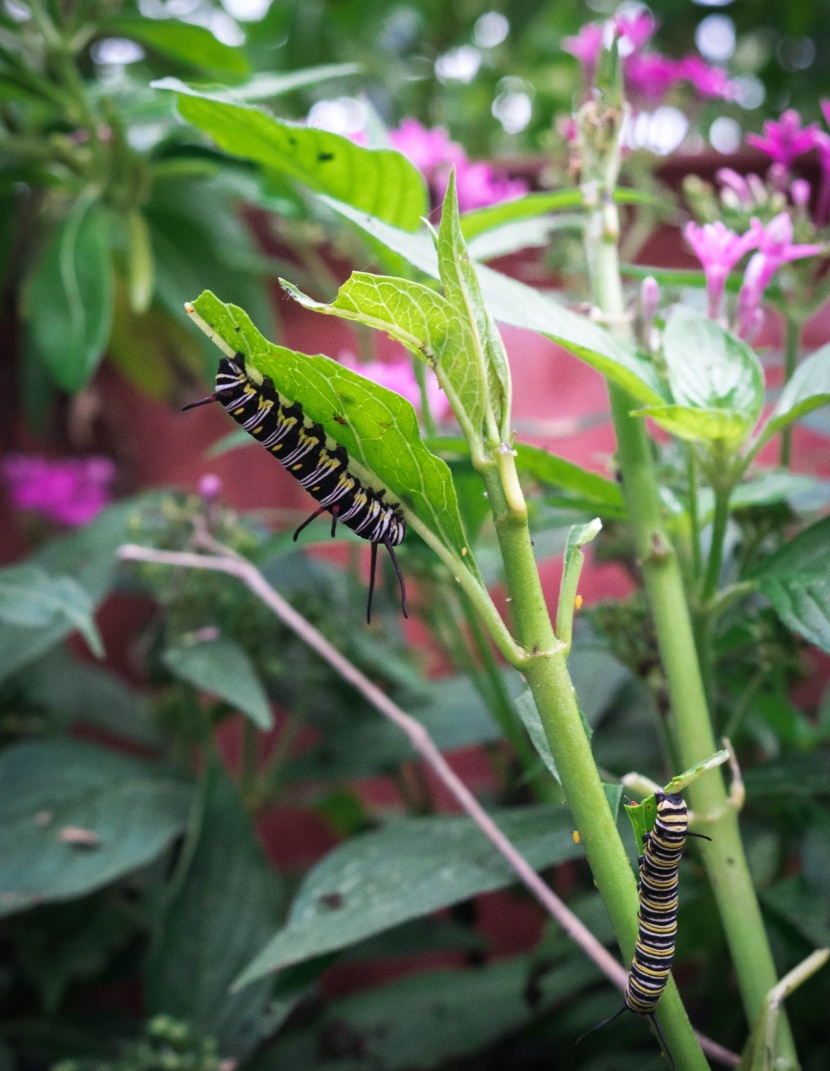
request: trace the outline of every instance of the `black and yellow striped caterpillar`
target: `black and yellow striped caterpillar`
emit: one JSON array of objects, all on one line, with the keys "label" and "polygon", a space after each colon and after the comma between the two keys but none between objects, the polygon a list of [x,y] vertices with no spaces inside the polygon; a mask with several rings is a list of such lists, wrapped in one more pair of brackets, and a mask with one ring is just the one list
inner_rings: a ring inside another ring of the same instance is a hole
[{"label": "black and yellow striped caterpillar", "polygon": [[407,529],[406,521],[398,505],[383,501],[385,491],[366,486],[350,472],[347,450],[329,439],[322,426],[307,419],[300,404],[281,397],[267,376],[257,385],[246,372],[244,354],[236,353],[233,358],[223,357],[220,362],[214,394],[183,407],[185,411],[218,400],[234,420],[270,451],[321,505],[294,533],[295,541],[305,526],[326,510],[332,515],[331,535],[333,539],[338,520],[370,542],[372,547],[367,617],[370,623],[376,569],[378,544],[383,544],[390,554],[400,586],[403,616],[407,616],[405,583],[393,547],[403,543]]},{"label": "black and yellow striped caterpillar", "polygon": [[643,836],[643,853],[639,861],[639,885],[638,936],[624,994],[624,1004],[618,1011],[582,1035],[577,1041],[613,1021],[627,1010],[650,1017],[674,1071],[674,1062],[656,1017],[655,1010],[666,986],[674,957],[677,928],[678,888],[678,869],[687,836],[710,840],[705,835],[689,832],[686,804],[679,794],[656,793],[657,813],[653,830]]}]

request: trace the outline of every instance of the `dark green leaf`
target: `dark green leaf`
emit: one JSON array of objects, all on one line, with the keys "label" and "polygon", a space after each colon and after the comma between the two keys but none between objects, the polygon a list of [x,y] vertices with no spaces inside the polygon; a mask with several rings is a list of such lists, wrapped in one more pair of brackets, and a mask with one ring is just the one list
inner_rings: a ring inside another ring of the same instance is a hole
[{"label": "dark green leaf", "polygon": [[759,446],[790,424],[818,408],[830,403],[830,344],[818,350],[800,364],[790,380],[785,386],[768,422],[763,428],[759,436]]},{"label": "dark green leaf", "polygon": [[271,378],[282,395],[301,404],[308,417],[322,425],[329,437],[347,448],[352,468],[359,477],[374,487],[379,481],[408,509],[410,521],[420,534],[431,535],[452,552],[461,567],[477,576],[462,528],[451,475],[445,463],[428,452],[419,437],[418,418],[411,404],[399,395],[372,382],[323,355],[310,356],[272,344],[262,337],[242,310],[222,304],[213,294],[204,293],[193,303],[197,312],[232,348],[244,350],[253,367]]},{"label": "dark green leaf", "polygon": [[227,73],[239,76],[248,73],[249,65],[242,49],[223,44],[205,27],[169,18],[118,17],[103,24],[107,34],[123,36],[139,42],[167,57],[204,70]]},{"label": "dark green leaf", "polygon": [[[625,512],[621,489],[617,483],[560,457],[551,454],[545,449],[527,444],[514,442],[513,447],[516,453],[516,466],[520,472],[533,477],[543,484],[562,489],[584,501],[596,504],[596,512],[605,517],[620,519],[624,518]],[[428,439],[427,444],[433,452],[465,455],[470,452],[465,440],[449,438]]]},{"label": "dark green leaf", "polygon": [[247,988],[243,994],[230,995],[230,983],[273,932],[284,911],[284,892],[277,874],[270,869],[236,788],[216,761],[202,782],[200,799],[186,849],[147,964],[147,1003],[150,1014],[167,1014],[189,1023],[197,1033],[217,1038],[223,1055],[242,1059],[260,1039],[270,987],[270,979]]},{"label": "dark green leaf", "polygon": [[746,771],[744,778],[748,797],[752,801],[769,797],[786,796],[805,797],[830,795],[830,750],[825,748],[803,755],[789,757]]},{"label": "dark green leaf", "polygon": [[[665,389],[653,364],[616,341],[592,321],[569,310],[549,296],[484,266],[478,266],[476,271],[487,308],[497,321],[539,332],[558,343],[628,391],[634,399],[645,404],[660,404],[665,401]],[[437,258],[432,240],[424,234],[412,234],[398,229],[351,206],[327,197],[320,198],[334,210],[348,218],[391,250],[428,275],[439,279]]]},{"label": "dark green leaf", "polygon": [[113,286],[106,210],[96,201],[79,197],[67,218],[52,235],[34,272],[28,293],[27,316],[34,344],[56,383],[67,391],[77,392],[89,381],[103,356],[111,327],[113,300]]},{"label": "dark green leaf", "polygon": [[[338,949],[412,918],[417,918],[482,892],[504,887],[514,880],[513,873],[468,817],[435,817],[394,821],[384,828],[350,840],[333,851],[310,872],[292,906],[287,923],[242,974],[236,985],[245,985],[284,966]],[[581,855],[573,840],[570,816],[564,807],[542,806],[493,813],[495,821],[529,862],[538,869]]]},{"label": "dark green leaf", "polygon": [[150,704],[142,694],[132,689],[107,669],[75,659],[65,648],[58,647],[19,676],[28,698],[53,713],[61,723],[68,727],[76,721],[145,745],[158,746],[162,740],[161,734],[152,721]]},{"label": "dark green leaf", "polygon": [[48,628],[68,622],[72,628],[80,631],[95,654],[101,658],[104,653],[103,645],[92,615],[93,603],[89,595],[71,576],[51,576],[37,566],[24,564],[0,569],[0,622],[23,628]]},{"label": "dark green leaf", "polygon": [[542,970],[531,957],[522,957],[470,970],[445,970],[429,971],[333,1002],[312,1025],[286,1034],[256,1062],[254,1071],[369,1071],[382,1068],[386,1071],[409,1071],[454,1065],[462,1058],[492,1046],[500,1038],[532,1021],[553,1003],[573,996],[599,977],[597,968],[587,960],[574,960]]},{"label": "dark green leaf", "polygon": [[[751,430],[760,414],[764,398],[764,378],[760,363],[750,347],[710,319],[684,306],[675,306],[667,321],[663,341],[664,353],[673,400],[678,406],[706,411],[720,410],[729,414],[729,421],[743,421],[743,438]],[[736,426],[732,431],[731,445],[740,440]]]},{"label": "dark green leaf", "polygon": [[254,161],[268,170],[281,173],[303,183],[313,191],[327,194],[406,230],[414,229],[428,210],[425,183],[420,173],[402,154],[386,149],[364,149],[346,138],[320,129],[282,121],[261,109],[232,102],[217,94],[204,94],[174,79],[168,78],[154,84],[156,88],[172,90],[179,94],[178,106],[182,116],[211,137],[220,148],[233,155]]},{"label": "dark green leaf", "polygon": [[273,717],[267,695],[246,652],[230,639],[217,639],[168,649],[163,654],[163,662],[175,676],[192,684],[197,688],[212,692],[245,714],[260,729],[267,730],[273,727]]},{"label": "dark green leaf", "polygon": [[760,590],[767,596],[786,625],[826,652],[830,652],[830,554],[830,518],[825,518],[802,532],[770,557],[755,574]]},{"label": "dark green leaf", "polygon": [[534,698],[530,689],[526,689],[515,701],[515,706],[519,714],[534,747],[548,770],[558,783],[560,780],[555,761]]},{"label": "dark green leaf", "polygon": [[812,888],[801,874],[796,874],[786,878],[760,892],[763,905],[789,924],[814,947],[830,946],[830,924],[826,902],[819,892]]},{"label": "dark green leaf", "polygon": [[9,914],[37,903],[79,897],[153,860],[184,830],[191,800],[191,785],[161,767],[67,738],[17,744],[0,753],[0,891],[0,914]]}]

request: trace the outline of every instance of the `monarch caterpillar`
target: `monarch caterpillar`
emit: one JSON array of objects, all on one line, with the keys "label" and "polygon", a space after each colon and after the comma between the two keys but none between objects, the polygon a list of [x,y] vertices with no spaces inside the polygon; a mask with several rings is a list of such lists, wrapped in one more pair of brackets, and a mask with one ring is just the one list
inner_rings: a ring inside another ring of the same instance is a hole
[{"label": "monarch caterpillar", "polygon": [[303,528],[326,510],[332,515],[331,535],[334,539],[338,520],[369,541],[372,547],[367,612],[367,624],[370,620],[375,579],[378,544],[383,544],[390,554],[400,586],[402,613],[407,618],[405,583],[393,548],[403,542],[407,530],[406,521],[399,507],[383,501],[385,492],[366,486],[349,471],[349,458],[345,448],[329,440],[322,426],[307,419],[299,403],[290,401],[279,395],[272,381],[265,376],[258,386],[249,377],[245,369],[245,356],[237,351],[233,358],[224,357],[220,360],[214,394],[183,407],[183,411],[218,400],[233,419],[273,454],[293,477],[319,502],[320,506],[294,533],[295,542]]},{"label": "monarch caterpillar", "polygon": [[677,926],[678,886],[678,869],[687,836],[710,840],[704,835],[688,831],[687,808],[680,794],[655,793],[657,813],[653,830],[643,835],[643,853],[639,860],[638,909],[638,936],[624,994],[624,1004],[619,1010],[577,1038],[577,1045],[587,1035],[613,1021],[627,1010],[650,1017],[673,1071],[674,1061],[656,1017],[655,1010],[667,983],[674,957]]}]

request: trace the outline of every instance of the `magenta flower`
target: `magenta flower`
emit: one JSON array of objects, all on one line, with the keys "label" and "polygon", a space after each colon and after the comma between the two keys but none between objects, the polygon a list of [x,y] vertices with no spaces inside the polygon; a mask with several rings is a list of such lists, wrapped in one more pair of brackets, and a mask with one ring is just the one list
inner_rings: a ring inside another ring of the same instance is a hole
[{"label": "magenta flower", "polygon": [[651,12],[646,9],[642,9],[632,14],[623,14],[613,17],[612,22],[614,29],[618,36],[626,42],[630,51],[639,51],[652,37],[657,27],[657,23]]},{"label": "magenta flower", "polygon": [[721,168],[716,173],[716,177],[722,186],[732,191],[736,196],[739,203],[743,205],[750,205],[753,200],[751,188],[746,178],[730,168]]},{"label": "magenta flower", "polygon": [[720,221],[701,226],[689,221],[684,229],[684,235],[702,265],[707,283],[708,315],[715,320],[719,317],[725,281],[730,271],[747,252],[758,245],[758,236],[752,229],[739,237]]},{"label": "magenta flower", "polygon": [[[465,162],[456,166],[456,187],[460,211],[465,212],[513,199],[527,193],[529,188],[526,182],[520,179],[511,180],[505,175],[495,171],[487,164],[482,162]],[[449,173],[436,184],[441,198],[445,192]]]},{"label": "magenta flower", "polygon": [[10,454],[2,461],[2,470],[12,503],[18,509],[35,511],[56,522],[75,527],[89,523],[111,500],[111,484],[115,474],[115,465],[110,459],[98,456],[62,461],[53,461],[32,455]]},{"label": "magenta flower", "polygon": [[823,252],[823,246],[816,244],[792,244],[793,226],[791,216],[786,212],[782,212],[765,225],[754,216],[751,221],[751,232],[755,237],[757,250],[749,261],[739,295],[737,307],[738,331],[740,337],[747,338],[758,319],[757,313],[762,297],[774,274],[786,263]]},{"label": "magenta flower", "polygon": [[809,204],[811,193],[811,188],[810,184],[807,180],[798,178],[792,181],[789,190],[791,199],[794,206],[801,209],[806,209]]},{"label": "magenta flower", "polygon": [[689,55],[678,62],[678,77],[688,80],[704,99],[723,99],[730,100],[734,98],[735,89],[726,72],[722,68],[710,66],[699,55]]},{"label": "magenta flower", "polygon": [[466,154],[461,146],[451,140],[446,129],[442,127],[426,128],[416,119],[408,118],[403,120],[398,129],[390,132],[390,140],[393,147],[411,160],[422,173],[426,174],[443,165],[456,164],[466,159]]},{"label": "magenta flower", "polygon": [[[393,361],[375,361],[360,363],[351,352],[343,351],[338,356],[338,360],[343,366],[404,397],[419,411],[421,403],[420,390],[414,374],[411,361],[403,356]],[[427,374],[426,385],[427,400],[433,417],[440,423],[450,415],[451,407],[433,371],[429,370]]]},{"label": "magenta flower", "polygon": [[[820,225],[826,223],[830,206],[830,136],[823,131],[819,130],[815,132],[813,144],[817,151],[821,173],[821,181],[815,214],[815,221]],[[827,119],[830,102],[824,100],[821,107]]]},{"label": "magenta flower", "polygon": [[624,72],[626,83],[630,90],[649,101],[655,103],[662,99],[672,85],[682,77],[677,61],[658,53],[638,54],[634,53],[625,60]]},{"label": "magenta flower", "polygon": [[747,134],[746,139],[747,143],[765,152],[776,162],[789,169],[794,159],[813,148],[818,131],[815,123],[805,127],[801,127],[801,119],[797,111],[788,108],[781,116],[779,121],[769,120],[764,123],[764,135]]},{"label": "magenta flower", "polygon": [[561,44],[562,49],[575,57],[583,69],[586,81],[591,82],[593,75],[603,44],[604,29],[602,23],[588,23],[583,25],[577,35],[563,38]]}]

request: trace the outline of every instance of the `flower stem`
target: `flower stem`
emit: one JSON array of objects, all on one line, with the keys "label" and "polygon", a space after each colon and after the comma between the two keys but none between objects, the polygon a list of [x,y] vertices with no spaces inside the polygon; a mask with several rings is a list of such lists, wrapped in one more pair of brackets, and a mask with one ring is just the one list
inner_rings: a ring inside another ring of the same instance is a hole
[{"label": "flower stem", "polygon": [[[663,522],[654,460],[643,419],[630,415],[635,401],[620,388],[610,383],[609,388],[625,501],[652,611],[671,704],[670,732],[682,766],[688,768],[712,754],[716,749],[679,562]],[[711,815],[711,843],[703,842],[702,857],[716,898],[738,978],[743,1003],[750,1026],[754,1024],[764,1008],[767,993],[776,983],[775,968],[742,845],[735,810],[729,807],[723,779],[719,771],[713,771],[687,789],[691,806],[701,819]],[[594,301],[616,335],[626,341],[631,333],[623,318],[625,310],[614,227],[608,225],[608,211],[617,209],[606,197],[601,221],[589,219],[585,234]],[[794,1045],[787,1021],[783,1014],[778,1035],[779,1053],[797,1068]],[[715,569],[710,555],[710,571]]]},{"label": "flower stem", "polygon": [[[802,324],[800,320],[788,317],[785,322],[786,326],[786,339],[784,355],[784,380],[785,384],[789,382],[796,368],[800,346],[800,340]],[[791,463],[792,445],[792,425],[788,424],[782,431],[780,449],[780,463],[782,467],[789,468]]]},{"label": "flower stem", "polygon": [[[577,706],[575,693],[566,664],[567,648],[554,635],[531,545],[526,510],[519,514],[511,509],[501,482],[502,471],[490,467],[483,473],[493,513],[520,643],[528,653],[520,667],[531,689],[573,818],[594,878],[610,916],[624,957],[632,959],[637,932],[638,900],[634,876],[603,788]],[[672,982],[661,999],[658,1018],[678,1066],[685,1071],[705,1071],[706,1062]],[[515,464],[512,456],[505,464]]]}]

